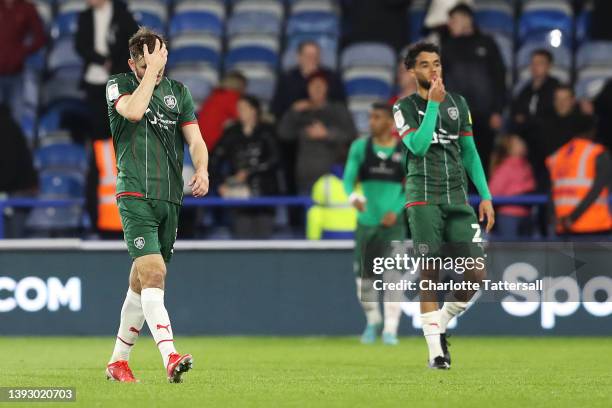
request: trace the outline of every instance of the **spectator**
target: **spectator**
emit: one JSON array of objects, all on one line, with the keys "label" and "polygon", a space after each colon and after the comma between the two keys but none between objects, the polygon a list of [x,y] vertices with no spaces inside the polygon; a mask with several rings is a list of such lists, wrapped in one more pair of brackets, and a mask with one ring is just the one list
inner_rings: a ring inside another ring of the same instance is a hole
[{"label": "spectator", "polygon": [[594,112],[598,119],[598,124],[597,135],[598,139],[608,147],[608,149],[612,149],[612,80],[608,80],[604,87],[594,100],[593,105]]},{"label": "spectator", "polygon": [[609,152],[604,146],[593,141],[595,130],[592,118],[582,115],[578,121],[575,136],[547,158],[546,163],[550,173],[552,189],[552,196],[555,212],[555,229],[557,234],[572,240],[597,240],[606,239],[612,229],[612,218],[610,214],[609,203],[610,182],[612,174],[612,165]]},{"label": "spectator", "polygon": [[299,100],[304,100],[308,98],[307,87],[307,81],[310,76],[316,72],[324,72],[328,79],[329,87],[329,99],[335,101],[345,101],[345,96],[343,84],[340,77],[334,72],[321,66],[320,59],[321,50],[318,44],[313,41],[303,41],[298,47],[298,65],[287,72],[281,74],[278,80],[274,96],[272,101],[271,110],[277,119],[280,119],[285,112],[291,107],[293,103]]},{"label": "spectator", "polygon": [[44,46],[46,39],[44,28],[36,9],[29,1],[21,0],[0,0],[0,53],[1,57],[0,62],[0,104],[8,104],[14,117],[18,122],[21,113],[23,78],[22,74],[26,58]]},{"label": "spectator", "polygon": [[38,182],[37,174],[33,166],[33,160],[25,138],[21,129],[12,116],[9,108],[7,105],[0,103],[0,126],[2,130],[2,137],[0,137],[0,192],[15,194],[31,191],[36,189]]},{"label": "spectator", "polygon": [[472,8],[464,4],[459,4],[451,9],[449,13],[448,32],[441,37],[441,48],[445,71],[444,76],[446,88],[452,91],[464,95],[469,105],[473,121],[474,134],[476,138],[479,152],[485,169],[489,168],[488,164],[494,143],[495,133],[503,126],[501,114],[504,107],[505,97],[505,69],[502,56],[494,40],[491,36],[481,33],[475,25]]},{"label": "spectator", "polygon": [[88,0],[89,7],[80,13],[78,17],[77,31],[75,37],[75,49],[84,61],[84,75],[82,79],[82,85],[92,112],[91,137],[96,140],[110,137],[110,131],[105,93],[106,84],[110,75],[123,72],[128,70],[127,62],[130,57],[128,48],[126,46],[130,38],[138,29],[138,25],[124,3],[118,0]]},{"label": "spectator", "polygon": [[592,40],[612,41],[612,27],[610,24],[610,17],[612,14],[612,2],[609,0],[593,0],[593,9],[591,13],[590,36]]},{"label": "spectator", "polygon": [[341,154],[345,152],[348,145],[355,136],[356,132],[351,116],[345,105],[339,102],[330,102],[327,97],[328,89],[328,82],[325,72],[317,72],[309,78],[307,87],[309,99],[296,101],[288,112],[283,117],[279,125],[279,137],[284,140],[297,141],[297,158],[295,162],[295,179],[298,193],[304,195],[309,194],[313,184],[321,176],[329,172],[332,165],[336,162],[341,160]]},{"label": "spectator", "polygon": [[450,10],[459,4],[466,4],[473,7],[473,0],[432,0],[429,5],[424,22],[425,29],[429,31],[439,32],[443,32],[447,26],[449,14]]},{"label": "spectator", "polygon": [[408,96],[416,92],[416,79],[411,71],[407,70],[404,63],[404,58],[401,58],[398,65],[396,73],[396,85],[397,87],[396,94],[389,99],[388,103],[392,105],[398,101],[398,100]]},{"label": "spectator", "polygon": [[543,119],[548,118],[554,115],[553,99],[555,90],[559,85],[559,80],[549,74],[553,64],[553,56],[548,50],[542,49],[537,49],[532,52],[530,66],[531,79],[523,86],[518,95],[512,103],[511,112],[513,124],[516,130],[528,131],[529,126],[539,119]]},{"label": "spectator", "polygon": [[349,28],[348,40],[347,43],[366,42],[381,42],[389,45],[398,51],[406,45],[409,33],[407,13],[411,0],[380,0],[376,1],[368,0],[353,0],[346,4],[343,14],[346,16]]},{"label": "spectator", "polygon": [[223,132],[225,126],[230,122],[238,118],[237,103],[247,86],[247,79],[239,72],[233,71],[228,73],[223,77],[219,86],[215,88],[202,104],[198,113],[199,123],[201,132],[209,150],[212,152]]},{"label": "spectator", "polygon": [[[527,147],[524,141],[517,135],[506,135],[500,139],[492,157],[489,186],[492,196],[514,196],[532,192],[536,186],[532,168],[527,159]],[[504,205],[497,208],[496,219],[496,235],[503,240],[515,241],[522,237],[529,237],[531,233],[530,209],[524,206],[512,205]]]},{"label": "spectator", "polygon": [[[254,96],[244,95],[238,100],[238,122],[227,128],[224,132],[211,157],[211,169],[216,170],[215,174],[223,174],[222,167],[228,167],[230,176],[223,179],[223,183],[219,187],[219,194],[224,197],[247,197],[277,195],[279,191],[278,167],[279,157],[275,131],[273,126],[261,122],[261,109],[259,101]],[[268,238],[272,235],[274,222],[274,208],[247,208],[232,210],[232,230],[235,237],[242,239],[257,239]]]}]

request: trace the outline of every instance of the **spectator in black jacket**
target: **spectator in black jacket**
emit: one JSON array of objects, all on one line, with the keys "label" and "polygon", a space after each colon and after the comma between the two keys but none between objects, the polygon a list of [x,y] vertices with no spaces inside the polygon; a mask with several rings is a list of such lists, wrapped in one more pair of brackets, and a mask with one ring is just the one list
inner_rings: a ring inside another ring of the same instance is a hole
[{"label": "spectator in black jacket", "polygon": [[308,98],[307,87],[307,80],[314,72],[324,72],[328,79],[329,87],[329,99],[336,101],[345,101],[345,94],[343,84],[339,75],[332,71],[326,68],[321,66],[321,51],[318,43],[308,40],[301,43],[298,47],[298,65],[285,73],[281,73],[276,86],[275,94],[272,101],[271,111],[279,121],[282,116],[291,106],[295,102],[299,100],[304,100]]},{"label": "spectator in black jacket", "polygon": [[529,70],[530,70],[531,78],[520,91],[518,95],[513,101],[511,111],[513,125],[517,131],[524,133],[532,125],[534,121],[545,119],[553,116],[555,111],[553,104],[554,94],[556,89],[559,85],[559,80],[549,74],[554,61],[553,56],[548,50],[542,49],[537,49],[532,52]]},{"label": "spectator in black jacket", "polygon": [[77,31],[75,37],[75,46],[78,53],[84,60],[84,73],[82,85],[93,114],[92,133],[91,138],[96,139],[109,137],[110,133],[105,94],[106,83],[110,75],[126,71],[128,67],[127,62],[130,56],[127,45],[131,36],[138,30],[138,26],[125,4],[119,0],[87,0],[90,7],[79,14]]},{"label": "spectator in black jacket", "polygon": [[[210,168],[223,180],[218,189],[220,196],[231,198],[240,198],[275,195],[279,193],[279,179],[278,168],[279,156],[276,135],[274,127],[261,121],[261,109],[259,101],[254,96],[244,95],[238,100],[238,122],[226,128],[211,157]],[[247,208],[232,210],[232,229],[234,237],[246,239],[267,238],[273,233],[274,213],[274,208]]]},{"label": "spectator in black jacket", "polygon": [[471,112],[476,143],[485,169],[488,169],[489,157],[493,149],[495,134],[503,125],[501,113],[504,107],[506,90],[505,81],[505,68],[501,54],[493,38],[487,34],[481,33],[475,23],[472,9],[464,4],[459,4],[451,9],[449,13],[448,32],[442,34],[440,42],[444,67],[444,77],[446,88],[454,92],[460,93],[466,98]]}]

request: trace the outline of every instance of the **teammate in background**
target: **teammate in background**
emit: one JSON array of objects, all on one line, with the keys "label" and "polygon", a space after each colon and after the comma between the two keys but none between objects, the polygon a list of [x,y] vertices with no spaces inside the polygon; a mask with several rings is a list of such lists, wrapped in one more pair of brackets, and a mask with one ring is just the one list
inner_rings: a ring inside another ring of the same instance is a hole
[{"label": "teammate in background", "polygon": [[182,84],[163,76],[168,53],[163,37],[143,27],[129,41],[130,58],[128,62],[131,72],[111,76],[106,89],[109,116],[118,170],[116,193],[125,239],[133,261],[129,279],[129,288],[122,308],[119,329],[114,350],[106,371],[107,378],[124,382],[136,382],[128,364],[129,354],[145,321],[159,349],[170,382],[181,382],[181,375],[192,367],[192,355],[178,354],[174,345],[173,332],[167,310],[164,305],[164,286],[166,267],[172,256],[183,195],[182,169],[183,165],[184,141],[188,144],[195,171],[190,183],[194,197],[203,197],[208,191],[208,153],[195,117],[193,101],[189,90]]},{"label": "teammate in background", "polygon": [[[344,188],[352,205],[358,210],[358,224],[355,237],[354,270],[356,276],[357,294],[366,316],[367,324],[361,338],[363,344],[373,343],[382,330],[383,343],[390,345],[398,344],[397,333],[401,312],[400,303],[387,297],[389,292],[385,292],[384,307],[384,327],[378,300],[378,292],[374,291],[372,271],[363,267],[367,247],[389,248],[390,241],[402,241],[406,239],[405,220],[403,214],[403,208],[405,200],[403,182],[405,175],[404,164],[405,150],[393,133],[394,127],[392,109],[390,105],[383,103],[375,103],[372,107],[369,121],[371,137],[359,139],[353,142],[350,149],[344,175]],[[361,183],[363,195],[354,191],[357,180]]]},{"label": "teammate in background", "polygon": [[[430,43],[418,43],[409,50],[405,60],[406,67],[414,72],[417,82],[417,92],[397,102],[394,106],[394,118],[402,140],[408,149],[408,170],[406,186],[408,200],[406,204],[411,234],[417,255],[438,256],[442,246],[450,244],[456,249],[465,248],[460,256],[483,256],[481,246],[472,243],[480,241],[480,221],[487,220],[486,231],[490,231],[494,223],[494,212],[484,172],[473,137],[470,112],[465,100],[461,95],[446,92],[442,80],[442,67],[438,47]],[[436,291],[420,291],[421,320],[429,351],[429,367],[439,369],[451,368],[445,333],[448,322],[455,316],[464,311],[473,292],[453,293],[440,310]],[[468,203],[466,173],[475,185],[481,198],[478,221],[475,212]],[[465,271],[465,280],[477,281],[483,278],[485,270]],[[421,280],[438,280],[439,271],[421,269]]]}]

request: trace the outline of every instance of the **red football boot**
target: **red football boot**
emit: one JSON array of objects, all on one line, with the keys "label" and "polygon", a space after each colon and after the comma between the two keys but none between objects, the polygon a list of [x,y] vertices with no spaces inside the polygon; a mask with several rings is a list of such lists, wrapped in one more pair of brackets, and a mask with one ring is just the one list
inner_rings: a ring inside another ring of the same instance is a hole
[{"label": "red football boot", "polygon": [[172,383],[178,383],[182,382],[182,375],[188,371],[192,368],[193,360],[190,354],[181,355],[177,353],[173,353],[169,355],[167,367],[167,373],[168,381]]},{"label": "red football boot", "polygon": [[126,360],[119,360],[111,364],[108,364],[106,370],[106,375],[108,380],[123,382],[138,382],[135,378]]}]

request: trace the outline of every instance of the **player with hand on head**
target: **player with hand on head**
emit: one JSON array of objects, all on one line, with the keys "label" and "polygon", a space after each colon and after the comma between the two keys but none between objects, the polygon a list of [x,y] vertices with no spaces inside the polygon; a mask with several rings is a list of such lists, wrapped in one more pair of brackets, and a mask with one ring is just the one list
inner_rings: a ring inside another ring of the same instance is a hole
[{"label": "player with hand on head", "polygon": [[[384,323],[380,312],[378,294],[374,287],[375,276],[371,267],[366,265],[366,253],[379,250],[384,251],[391,248],[391,241],[404,241],[406,237],[406,225],[403,210],[405,198],[403,182],[405,177],[404,167],[405,149],[393,134],[394,128],[392,107],[384,103],[375,103],[372,107],[369,121],[371,136],[353,141],[345,168],[343,183],[351,203],[359,212],[355,241],[354,264],[354,271],[356,275],[357,294],[366,316],[367,324],[361,338],[362,343],[367,344],[373,343],[382,330],[384,344],[394,345],[398,343],[397,332],[401,314],[400,299],[393,298],[393,292],[384,291]],[[357,181],[361,184],[363,195],[355,191]],[[389,253],[376,253],[376,256],[385,256]],[[387,277],[395,271],[387,271]]]},{"label": "player with hand on head", "polygon": [[[486,221],[486,232],[490,231],[494,223],[494,212],[484,171],[475,145],[469,108],[464,98],[460,95],[446,91],[442,79],[442,66],[438,47],[429,43],[418,43],[411,47],[405,59],[406,67],[414,73],[417,81],[417,92],[397,102],[393,107],[396,126],[408,151],[406,191],[408,200],[406,204],[410,228],[416,256],[440,257],[442,247],[453,246],[453,252],[459,249],[459,256],[476,257],[484,256],[480,242],[480,222]],[[466,309],[469,300],[474,295],[473,291],[457,292],[451,295],[440,310],[436,291],[420,290],[421,320],[429,351],[429,367],[439,369],[450,369],[450,356],[446,339],[446,328],[450,320]],[[466,173],[474,184],[481,198],[478,218],[468,202]],[[465,271],[464,277],[465,281],[478,282],[485,276],[485,270],[476,268]],[[421,268],[421,280],[438,281],[439,271]]]},{"label": "player with hand on head", "polygon": [[184,141],[187,145],[196,171],[189,183],[194,197],[203,197],[208,191],[208,152],[195,117],[193,100],[189,91],[184,85],[163,75],[168,54],[164,38],[143,26],[129,41],[130,58],[128,62],[131,72],[112,76],[106,85],[108,111],[118,171],[116,193],[126,243],[133,261],[129,278],[129,288],[121,312],[120,324],[114,350],[106,371],[107,378],[123,382],[136,382],[128,363],[129,355],[145,320],[161,354],[169,382],[182,382],[182,375],[192,367],[192,355],[177,353],[170,319],[164,304],[166,265],[171,259],[178,226],[178,219],[183,197],[183,181],[182,177]]}]

